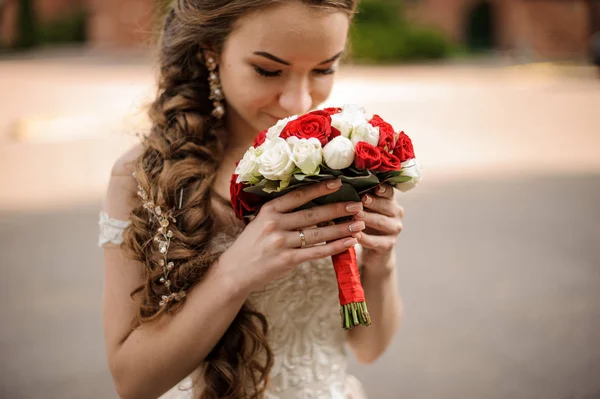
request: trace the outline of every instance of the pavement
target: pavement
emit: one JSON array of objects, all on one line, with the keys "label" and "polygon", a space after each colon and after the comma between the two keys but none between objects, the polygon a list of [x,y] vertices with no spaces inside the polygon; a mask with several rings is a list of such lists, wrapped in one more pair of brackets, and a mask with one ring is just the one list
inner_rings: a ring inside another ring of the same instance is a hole
[{"label": "pavement", "polygon": [[[371,366],[351,365],[351,371],[362,380],[371,399],[499,399],[503,398],[586,399],[600,398],[600,83],[587,73],[568,74],[546,66],[540,68],[463,65],[415,65],[398,67],[347,66],[341,73],[329,103],[359,103],[383,116],[412,137],[426,177],[418,189],[399,197],[406,210],[405,227],[397,248],[400,259],[398,276],[406,310],[403,327],[384,356]],[[154,72],[146,57],[46,54],[42,56],[0,60],[0,182],[0,271],[0,398],[116,398],[105,360],[101,318],[102,252],[96,247],[98,214],[113,160],[137,140],[135,135],[148,125],[140,108],[152,98]]]}]

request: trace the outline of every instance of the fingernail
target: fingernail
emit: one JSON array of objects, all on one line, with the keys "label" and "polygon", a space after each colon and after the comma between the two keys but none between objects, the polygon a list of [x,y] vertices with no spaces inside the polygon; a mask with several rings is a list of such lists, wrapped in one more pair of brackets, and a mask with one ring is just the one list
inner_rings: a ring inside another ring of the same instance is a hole
[{"label": "fingernail", "polygon": [[371,204],[372,202],[372,198],[370,196],[366,195],[364,197],[364,203],[367,204]]},{"label": "fingernail", "polygon": [[357,240],[353,238],[344,241],[344,246],[347,248],[353,247],[357,242]]},{"label": "fingernail", "polygon": [[364,212],[363,211],[359,211],[361,212],[358,212],[356,216],[359,218],[364,218],[366,216]]},{"label": "fingernail", "polygon": [[386,189],[384,186],[379,186],[377,189],[377,193],[380,194],[384,193]]},{"label": "fingernail", "polygon": [[358,212],[362,210],[362,208],[363,208],[361,203],[354,203],[346,206],[346,210],[349,212]]},{"label": "fingernail", "polygon": [[343,184],[342,183],[340,179],[337,179],[330,181],[326,184],[327,188],[332,189],[334,189],[339,187]]},{"label": "fingernail", "polygon": [[363,221],[358,221],[360,222],[355,222],[350,225],[349,228],[350,232],[356,232],[365,228],[365,225]]}]

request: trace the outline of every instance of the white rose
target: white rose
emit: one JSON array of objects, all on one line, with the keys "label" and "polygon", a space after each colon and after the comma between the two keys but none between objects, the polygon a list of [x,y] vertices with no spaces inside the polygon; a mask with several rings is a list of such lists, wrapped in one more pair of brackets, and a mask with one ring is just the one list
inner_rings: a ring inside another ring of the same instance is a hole
[{"label": "white rose", "polygon": [[355,105],[345,105],[340,113],[335,114],[331,116],[332,122],[331,121],[332,126],[339,130],[342,136],[349,138],[351,137],[354,127],[363,124],[367,121],[364,109]]},{"label": "white rose", "polygon": [[344,137],[349,138],[352,132],[352,123],[350,117],[341,113],[331,115],[331,125],[340,131],[341,135]]},{"label": "white rose", "polygon": [[352,104],[348,104],[343,106],[341,112],[351,117],[352,122],[357,124],[362,122],[366,120],[366,112],[364,108],[357,105]]},{"label": "white rose", "polygon": [[289,117],[279,120],[275,125],[268,129],[266,137],[268,138],[266,139],[272,140],[279,137],[282,131],[287,124],[289,122],[294,120],[298,118],[297,114]]},{"label": "white rose", "polygon": [[236,168],[235,174],[238,174],[237,183],[244,182],[253,184],[259,182],[261,176],[258,170],[259,166],[258,161],[258,155],[256,150],[251,146],[246,152]]},{"label": "white rose", "polygon": [[262,152],[257,161],[259,165],[258,171],[261,175],[270,180],[289,180],[295,168],[290,147],[288,143],[283,138],[275,138],[268,143],[262,150]]},{"label": "white rose", "polygon": [[419,163],[414,159],[409,159],[401,164],[402,170],[402,176],[412,177],[412,179],[406,182],[397,184],[394,186],[401,191],[404,192],[408,191],[417,186],[421,179],[421,169]]},{"label": "white rose", "polygon": [[296,166],[306,175],[315,175],[319,173],[320,167],[323,159],[321,142],[317,138],[301,139],[293,136],[287,139],[288,144],[292,147],[292,159]]},{"label": "white rose", "polygon": [[329,142],[323,149],[323,153],[325,162],[331,169],[340,170],[349,167],[353,163],[355,156],[354,144],[347,138],[339,135]]},{"label": "white rose", "polygon": [[380,132],[379,131],[379,127],[373,127],[369,122],[365,122],[361,124],[354,127],[352,134],[350,139],[355,147],[359,141],[366,142],[374,146],[378,146]]}]

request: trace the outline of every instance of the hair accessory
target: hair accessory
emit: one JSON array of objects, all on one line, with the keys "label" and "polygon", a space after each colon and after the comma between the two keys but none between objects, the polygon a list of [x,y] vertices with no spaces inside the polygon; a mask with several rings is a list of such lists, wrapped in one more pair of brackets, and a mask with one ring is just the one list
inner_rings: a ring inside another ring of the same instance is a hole
[{"label": "hair accessory", "polygon": [[[162,274],[160,281],[166,288],[168,295],[163,295],[159,305],[162,307],[166,306],[169,302],[182,300],[187,295],[183,289],[178,292],[173,292],[171,287],[173,282],[170,279],[170,273],[175,267],[175,263],[168,260],[168,252],[173,235],[173,232],[169,229],[170,223],[176,223],[176,219],[172,215],[172,210],[163,211],[160,206],[156,206],[154,202],[150,200],[146,192],[138,181],[138,190],[137,195],[143,200],[143,208],[148,210],[150,217],[150,221],[155,220],[159,227],[153,241],[155,242],[162,257],[158,262],[162,269]],[[135,171],[132,176],[136,177]]]},{"label": "hair accessory", "polygon": [[213,102],[213,107],[212,116],[218,119],[222,119],[225,113],[225,108],[223,103],[224,97],[222,89],[220,80],[217,69],[217,64],[214,58],[208,55],[205,60],[207,68],[209,71],[210,98]]}]

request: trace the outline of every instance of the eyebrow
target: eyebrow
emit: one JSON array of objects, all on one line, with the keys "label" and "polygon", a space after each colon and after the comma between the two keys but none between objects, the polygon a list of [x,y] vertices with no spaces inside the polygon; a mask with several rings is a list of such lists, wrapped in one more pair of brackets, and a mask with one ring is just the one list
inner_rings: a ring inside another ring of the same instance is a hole
[{"label": "eyebrow", "polygon": [[[252,53],[254,54],[268,59],[281,64],[288,66],[292,65],[291,64],[290,62],[283,60],[267,52],[259,51]],[[327,64],[336,60],[342,56],[343,52],[343,51],[334,56],[318,64],[318,65],[322,65]]]}]

